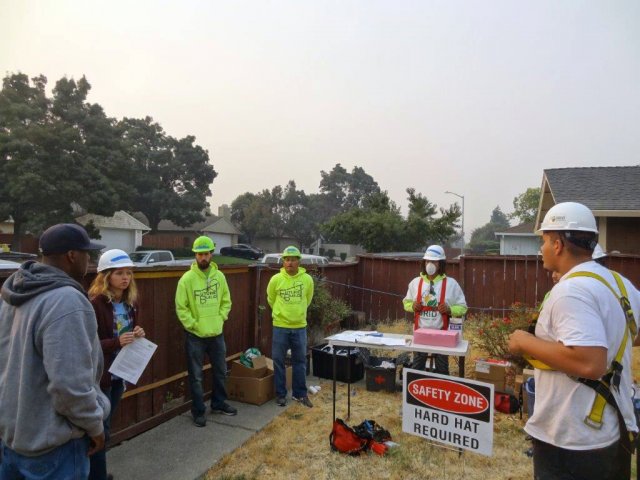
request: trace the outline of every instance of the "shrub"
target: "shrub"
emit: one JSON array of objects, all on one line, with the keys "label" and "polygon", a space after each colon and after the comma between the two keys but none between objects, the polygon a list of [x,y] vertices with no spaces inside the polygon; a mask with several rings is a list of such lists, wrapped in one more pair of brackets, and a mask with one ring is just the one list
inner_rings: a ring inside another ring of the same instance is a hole
[{"label": "shrub", "polygon": [[343,262],[345,261],[347,257],[347,253],[345,252],[341,252],[340,254],[340,258]]},{"label": "shrub", "polygon": [[326,330],[339,324],[339,322],[345,318],[351,313],[351,309],[349,305],[341,299],[333,297],[327,285],[322,277],[314,277],[314,296],[308,310],[308,323],[311,328],[316,327],[321,327]]},{"label": "shrub", "polygon": [[515,302],[511,307],[508,316],[499,319],[492,314],[483,312],[470,315],[465,327],[468,333],[467,337],[474,346],[493,358],[509,360],[521,366],[527,365],[522,357],[511,354],[508,348],[508,338],[511,333],[519,329],[527,330],[537,318],[537,310],[529,307],[519,302]]}]

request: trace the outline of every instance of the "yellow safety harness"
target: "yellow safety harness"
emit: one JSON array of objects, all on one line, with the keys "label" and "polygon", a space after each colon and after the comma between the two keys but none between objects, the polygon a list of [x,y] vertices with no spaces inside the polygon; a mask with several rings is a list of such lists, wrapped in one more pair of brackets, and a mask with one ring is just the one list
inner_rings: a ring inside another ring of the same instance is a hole
[{"label": "yellow safety harness", "polygon": [[[570,377],[596,390],[596,395],[590,412],[585,418],[585,423],[592,428],[598,429],[602,428],[602,422],[605,406],[608,402],[616,410],[620,422],[622,422],[620,426],[621,433],[623,432],[624,422],[615,398],[611,391],[611,385],[618,391],[622,369],[622,359],[630,334],[632,339],[636,336],[638,329],[630,303],[627,297],[627,292],[621,277],[617,272],[610,271],[615,280],[621,295],[616,292],[606,280],[599,275],[591,272],[580,271],[569,274],[566,278],[587,277],[595,279],[606,285],[618,300],[625,314],[626,324],[624,335],[615,357],[605,375],[598,380],[593,380],[580,377]],[[554,370],[544,363],[525,354],[525,358],[535,369],[548,370]]]}]

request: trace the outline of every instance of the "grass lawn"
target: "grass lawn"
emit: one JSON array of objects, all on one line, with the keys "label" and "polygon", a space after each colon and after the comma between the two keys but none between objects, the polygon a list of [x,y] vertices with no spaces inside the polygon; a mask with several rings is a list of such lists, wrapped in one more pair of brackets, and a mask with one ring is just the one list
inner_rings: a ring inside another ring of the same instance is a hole
[{"label": "grass lawn", "polygon": [[[383,457],[372,454],[352,457],[332,452],[329,445],[332,414],[331,381],[320,380],[321,390],[317,395],[309,395],[315,406],[310,409],[297,404],[292,405],[264,429],[253,437],[244,445],[226,456],[210,469],[204,478],[210,480],[294,479],[336,479],[359,480],[391,479],[486,480],[521,480],[533,478],[532,460],[523,453],[530,447],[523,431],[526,415],[521,420],[519,414],[510,415],[496,413],[494,417],[493,456],[487,457],[466,451],[460,455],[456,451],[431,444],[419,437],[403,433],[400,412],[402,400],[401,393],[368,392],[362,383],[352,386],[351,419],[345,421],[353,427],[366,419],[372,419],[388,430],[399,445]],[[336,416],[343,419],[347,409],[347,386],[339,382],[336,397]],[[467,377],[471,376],[473,369],[473,359],[482,356],[482,352],[472,350],[466,364]],[[634,378],[640,377],[640,359],[637,353],[634,357]],[[381,331],[402,331],[403,325],[395,324],[391,326],[378,326]]]}]

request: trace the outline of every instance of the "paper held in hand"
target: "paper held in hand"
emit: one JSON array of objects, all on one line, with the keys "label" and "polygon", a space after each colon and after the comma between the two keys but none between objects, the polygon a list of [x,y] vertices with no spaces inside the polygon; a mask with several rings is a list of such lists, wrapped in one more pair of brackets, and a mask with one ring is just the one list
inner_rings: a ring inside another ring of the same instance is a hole
[{"label": "paper held in hand", "polygon": [[157,345],[145,338],[138,338],[133,342],[123,347],[120,351],[109,369],[109,372],[121,378],[131,384],[136,384],[148,364],[156,349]]}]

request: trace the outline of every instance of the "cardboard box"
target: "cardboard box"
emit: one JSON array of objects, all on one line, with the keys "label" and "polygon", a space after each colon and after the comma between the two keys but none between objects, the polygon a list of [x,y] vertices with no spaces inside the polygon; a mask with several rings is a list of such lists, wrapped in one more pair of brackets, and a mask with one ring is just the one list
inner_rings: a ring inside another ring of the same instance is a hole
[{"label": "cardboard box", "polygon": [[438,330],[423,328],[419,328],[414,331],[413,340],[413,344],[446,347],[456,347],[460,340],[460,331],[450,330]]},{"label": "cardboard box", "polygon": [[269,359],[264,356],[260,356],[253,359],[252,358],[253,368],[246,367],[238,359],[231,363],[231,371],[230,376],[235,377],[241,377],[262,378],[268,375],[269,373],[267,364]]},{"label": "cardboard box", "polygon": [[[250,376],[233,376],[233,368],[232,375],[226,379],[226,387],[228,398],[232,400],[258,405],[262,405],[275,397],[274,381],[274,377],[272,365],[272,360],[265,357],[266,361],[265,367],[267,374],[261,378]],[[286,373],[286,384],[288,389],[291,389],[292,379],[292,368],[287,366]]]},{"label": "cardboard box", "polygon": [[504,392],[506,389],[506,369],[511,366],[510,362],[502,360],[488,359],[477,359],[475,363],[475,379],[486,383],[490,383],[494,385],[496,391],[500,391]]}]

